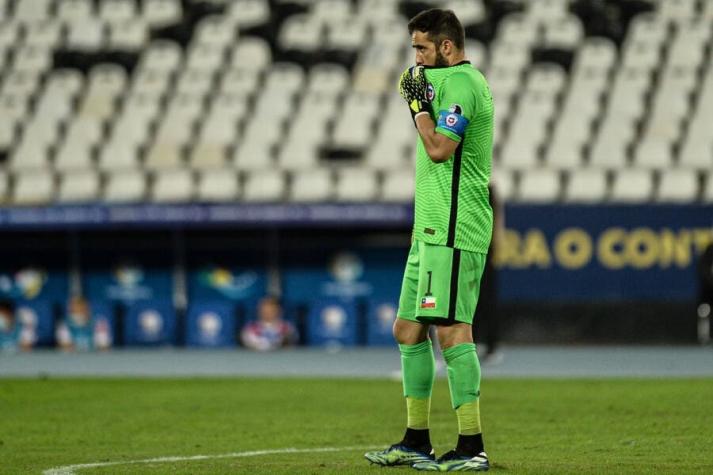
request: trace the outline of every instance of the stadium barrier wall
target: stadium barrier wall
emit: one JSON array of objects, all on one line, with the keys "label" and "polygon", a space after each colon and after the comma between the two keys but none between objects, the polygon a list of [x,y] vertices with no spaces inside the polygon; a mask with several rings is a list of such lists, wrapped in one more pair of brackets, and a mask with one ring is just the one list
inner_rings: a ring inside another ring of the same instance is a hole
[{"label": "stadium barrier wall", "polygon": [[[117,334],[119,344],[124,333],[122,314],[135,300],[154,299],[177,307],[175,345],[208,340],[200,335],[186,335],[185,313],[193,302],[233,301],[236,327],[251,318],[256,299],[267,292],[281,290],[289,316],[306,332],[310,305],[327,298],[356,303],[357,323],[353,343],[388,342],[388,335],[372,334],[373,328],[388,328],[389,311],[376,312],[377,302],[396,302],[409,243],[412,209],[407,205],[196,205],[90,205],[38,208],[0,208],[0,295],[17,300],[50,303],[54,319],[62,317],[68,293],[81,290],[92,299],[112,303],[119,313]],[[497,259],[502,339],[521,342],[644,341],[695,341],[696,260],[713,239],[713,207],[700,205],[630,205],[568,206],[508,204],[504,245]]]}]

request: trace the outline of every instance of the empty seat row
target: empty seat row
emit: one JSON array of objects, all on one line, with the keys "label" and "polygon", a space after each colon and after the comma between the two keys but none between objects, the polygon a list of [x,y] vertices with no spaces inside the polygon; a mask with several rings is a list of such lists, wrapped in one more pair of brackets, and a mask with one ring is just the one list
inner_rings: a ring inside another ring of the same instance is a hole
[{"label": "empty seat row", "polygon": [[409,170],[397,170],[380,174],[363,168],[346,168],[335,170],[321,168],[288,174],[278,170],[265,170],[244,174],[232,169],[207,170],[199,173],[186,169],[172,169],[151,174],[140,170],[130,170],[104,174],[89,170],[74,171],[57,174],[46,171],[20,172],[13,174],[12,179],[4,172],[0,172],[0,196],[5,203],[19,205],[89,202],[103,201],[112,203],[139,202],[146,200],[157,202],[234,202],[238,200],[255,202],[268,201],[316,202],[334,200],[344,202],[390,201],[397,202],[409,202],[413,197],[413,172]]},{"label": "empty seat row", "polygon": [[556,170],[542,168],[528,171],[513,172],[506,170],[496,169],[493,174],[493,181],[504,200],[532,203],[563,201],[569,203],[600,203],[604,202],[627,203],[643,203],[651,201],[665,203],[685,203],[701,200],[709,203],[713,202],[713,173],[685,169],[668,171],[657,173],[647,170],[629,169],[604,171],[600,170],[582,169],[566,173]]}]

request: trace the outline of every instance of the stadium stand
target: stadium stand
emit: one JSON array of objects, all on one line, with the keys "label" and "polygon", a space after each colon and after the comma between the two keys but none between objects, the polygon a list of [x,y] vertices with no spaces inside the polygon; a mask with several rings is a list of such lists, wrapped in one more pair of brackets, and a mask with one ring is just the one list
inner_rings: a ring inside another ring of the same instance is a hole
[{"label": "stadium stand", "polygon": [[409,201],[412,187],[408,182],[415,136],[393,84],[402,68],[413,61],[405,26],[408,17],[428,5],[444,5],[456,10],[466,28],[468,54],[490,80],[496,105],[495,178],[506,200],[546,202],[690,202],[713,199],[713,134],[712,1],[476,0],[429,1],[325,0],[1,0],[0,5],[0,191],[4,203],[20,205],[103,201],[357,201]]}]

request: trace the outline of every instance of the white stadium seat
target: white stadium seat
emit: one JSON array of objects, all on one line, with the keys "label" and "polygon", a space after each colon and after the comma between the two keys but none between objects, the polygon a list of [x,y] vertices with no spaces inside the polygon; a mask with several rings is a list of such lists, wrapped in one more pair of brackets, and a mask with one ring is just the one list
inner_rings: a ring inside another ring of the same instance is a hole
[{"label": "white stadium seat", "polygon": [[227,15],[229,19],[233,21],[241,28],[248,28],[267,24],[270,19],[270,8],[268,0],[235,0],[230,2]]},{"label": "white stadium seat", "polygon": [[138,170],[123,170],[110,173],[108,175],[103,197],[106,202],[113,203],[120,203],[139,202],[146,199],[146,190],[147,186],[145,172]]},{"label": "white stadium seat", "polygon": [[304,89],[305,79],[305,75],[304,71],[299,65],[292,63],[275,63],[268,72],[263,86],[265,91],[271,93],[278,90],[281,94],[294,94]]},{"label": "white stadium seat", "polygon": [[514,175],[510,170],[498,168],[491,169],[491,177],[490,181],[492,185],[496,190],[497,195],[502,202],[510,202],[515,196],[516,189]]},{"label": "white stadium seat", "polygon": [[160,170],[155,174],[153,186],[151,192],[151,199],[156,202],[173,203],[187,202],[191,200],[195,193],[195,181],[191,170],[185,169],[171,169],[167,170]]},{"label": "white stadium seat", "polygon": [[43,20],[49,17],[50,13],[54,6],[56,0],[33,0],[29,1],[15,1],[14,19],[20,22],[29,23]]},{"label": "white stadium seat", "polygon": [[321,26],[319,22],[310,15],[298,15],[290,16],[283,24],[277,38],[278,45],[285,50],[296,50],[308,52],[314,52],[321,46]]},{"label": "white stadium seat", "polygon": [[239,182],[237,174],[233,169],[216,169],[214,170],[205,170],[199,174],[197,189],[197,197],[200,202],[231,202],[237,199],[239,195]]},{"label": "white stadium seat", "polygon": [[147,49],[143,53],[139,63],[139,70],[145,69],[156,70],[171,72],[177,69],[182,60],[182,48],[176,43],[169,40],[156,40],[151,42]]},{"label": "white stadium seat", "polygon": [[141,14],[142,19],[150,26],[159,28],[180,22],[182,14],[181,0],[143,0],[141,3],[143,8]]},{"label": "white stadium seat", "polygon": [[133,19],[110,24],[108,31],[108,43],[109,47],[116,50],[129,51],[140,51],[147,41],[149,32],[147,27],[143,22]]},{"label": "white stadium seat", "polygon": [[92,150],[90,145],[85,143],[80,143],[73,141],[65,141],[59,148],[54,160],[54,166],[56,170],[63,171],[68,171],[87,170],[93,168]]},{"label": "white stadium seat", "polygon": [[220,144],[212,143],[199,142],[190,150],[188,162],[191,168],[204,170],[207,169],[216,169],[223,168],[227,163],[226,147]]},{"label": "white stadium seat", "polygon": [[345,91],[349,84],[349,71],[344,67],[338,64],[322,63],[311,68],[308,77],[307,94],[319,94],[336,95]]},{"label": "white stadium seat", "polygon": [[363,202],[372,201],[377,197],[378,189],[378,184],[374,172],[363,168],[351,168],[347,169],[338,170],[336,176],[337,181],[336,186],[336,200],[344,202]]},{"label": "white stadium seat", "polygon": [[200,43],[188,49],[187,56],[187,62],[185,67],[189,70],[203,71],[212,73],[219,69],[225,62],[225,52],[224,47],[205,43]]},{"label": "white stadium seat", "polygon": [[249,202],[271,202],[280,201],[285,198],[286,190],[285,176],[283,171],[272,169],[265,170],[253,171],[247,175],[244,188],[243,200]]},{"label": "white stadium seat", "polygon": [[47,169],[49,164],[48,151],[48,145],[41,142],[35,141],[33,137],[28,137],[28,134],[25,134],[13,151],[9,158],[9,166],[11,170],[36,170],[38,171]]},{"label": "white stadium seat", "polygon": [[367,38],[368,24],[364,21],[355,20],[352,18],[344,18],[327,24],[327,37],[326,44],[328,48],[341,51],[356,51],[365,44]]},{"label": "white stadium seat", "polygon": [[177,143],[163,142],[152,143],[147,152],[144,162],[146,169],[151,170],[171,170],[182,166],[183,162],[182,145]]},{"label": "white stadium seat", "polygon": [[98,14],[99,18],[104,21],[110,23],[119,23],[134,20],[137,14],[136,7],[136,3],[132,0],[103,0],[98,4],[99,9]]},{"label": "white stadium seat", "polygon": [[672,167],[672,143],[664,139],[652,139],[639,142],[634,152],[633,165],[638,168],[657,169],[666,169]]},{"label": "white stadium seat", "polygon": [[46,50],[50,50],[57,47],[62,33],[62,25],[58,22],[51,20],[44,20],[25,25],[25,32],[24,45],[28,47],[42,48]]},{"label": "white stadium seat", "polygon": [[405,203],[413,201],[415,188],[414,170],[391,170],[384,173],[382,188],[381,200],[387,202],[394,202]]},{"label": "white stadium seat", "polygon": [[248,67],[253,69],[258,72],[262,71],[270,65],[272,61],[272,54],[269,44],[263,39],[256,37],[240,37],[233,48],[231,55],[230,65],[234,67]]},{"label": "white stadium seat", "polygon": [[663,44],[669,34],[669,30],[667,22],[654,14],[642,14],[633,18],[630,24],[627,37],[627,41],[647,43],[653,46],[657,46]]},{"label": "white stadium seat", "polygon": [[579,18],[573,15],[569,15],[556,19],[551,18],[544,24],[544,33],[543,42],[546,47],[553,48],[558,48],[566,50],[576,50],[584,35],[584,29]]},{"label": "white stadium seat", "polygon": [[699,184],[698,177],[695,171],[683,169],[675,169],[662,172],[659,185],[655,199],[659,202],[669,202],[686,203],[694,201],[698,198],[699,190]]},{"label": "white stadium seat", "polygon": [[101,181],[98,173],[91,170],[78,170],[64,173],[60,178],[59,187],[57,194],[57,202],[70,203],[89,202],[97,200],[100,195]]},{"label": "white stadium seat", "polygon": [[260,79],[260,75],[255,70],[244,65],[227,68],[223,71],[219,80],[220,84],[219,89],[219,93],[224,94],[228,94],[241,95],[247,99],[251,97],[258,88],[258,83]]},{"label": "white stadium seat", "polygon": [[[538,41],[540,34],[537,20],[522,14],[515,14],[506,16],[499,24],[495,41],[524,48],[519,49],[525,49]],[[496,55],[503,55],[504,60],[504,52],[497,52]]]},{"label": "white stadium seat", "polygon": [[581,45],[577,52],[574,64],[575,72],[580,69],[591,68],[602,70],[609,70],[615,64],[617,57],[617,50],[616,46],[611,40],[604,38],[587,38]]},{"label": "white stadium seat", "polygon": [[557,21],[563,18],[567,15],[567,10],[568,4],[567,0],[538,0],[537,2],[527,3],[526,13],[528,18],[536,22],[541,22],[548,23],[553,21]]},{"label": "white stadium seat", "polygon": [[93,0],[62,0],[57,3],[56,17],[63,22],[70,24],[85,22],[90,21],[94,13],[93,10]]},{"label": "white stadium seat", "polygon": [[518,198],[520,202],[527,203],[534,203],[555,202],[559,197],[561,192],[560,187],[560,177],[559,172],[553,170],[543,169],[535,169],[537,170],[524,171],[520,178],[520,182]]},{"label": "white stadium seat", "polygon": [[236,28],[234,24],[220,16],[213,15],[202,19],[198,25],[194,39],[194,44],[201,46],[209,46],[218,49],[223,50],[234,43],[236,35]]},{"label": "white stadium seat", "polygon": [[15,51],[15,59],[12,66],[13,70],[20,72],[25,72],[41,74],[48,70],[52,65],[52,55],[50,50],[43,46],[22,46]]},{"label": "white stadium seat", "polygon": [[594,169],[582,169],[571,172],[564,190],[564,194],[563,198],[565,202],[578,203],[601,203],[607,197],[607,179],[605,171]]},{"label": "white stadium seat", "polygon": [[295,202],[320,202],[329,200],[334,195],[334,184],[332,174],[330,170],[321,168],[315,168],[307,171],[298,171],[293,174],[290,192],[290,201]]},{"label": "white stadium seat", "polygon": [[105,29],[102,23],[90,21],[75,22],[69,25],[69,30],[66,41],[67,47],[74,50],[94,52],[98,50],[104,45],[105,39]]},{"label": "white stadium seat", "polygon": [[651,200],[653,193],[653,179],[652,172],[647,170],[624,169],[615,171],[610,197],[610,200],[614,202],[631,203],[644,203]]},{"label": "white stadium seat", "polygon": [[53,196],[55,189],[55,178],[51,171],[44,170],[34,170],[32,171],[16,173],[14,178],[13,203],[19,205],[37,205],[46,204],[52,201]]},{"label": "white stadium seat", "polygon": [[98,165],[101,170],[113,171],[124,170],[137,170],[140,166],[137,146],[128,145],[122,138],[117,138],[105,143],[102,147],[99,153],[99,161]]}]

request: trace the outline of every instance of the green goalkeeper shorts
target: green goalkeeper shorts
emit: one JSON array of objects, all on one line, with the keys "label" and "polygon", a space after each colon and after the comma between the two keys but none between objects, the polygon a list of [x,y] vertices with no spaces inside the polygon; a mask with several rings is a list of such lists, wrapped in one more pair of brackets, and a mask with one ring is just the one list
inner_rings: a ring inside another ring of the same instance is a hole
[{"label": "green goalkeeper shorts", "polygon": [[483,272],[486,258],[485,254],[429,244],[414,240],[410,249],[404,274],[399,303],[398,317],[404,319],[425,324],[446,325],[457,323],[465,323],[472,324],[479,294],[481,276]]}]

